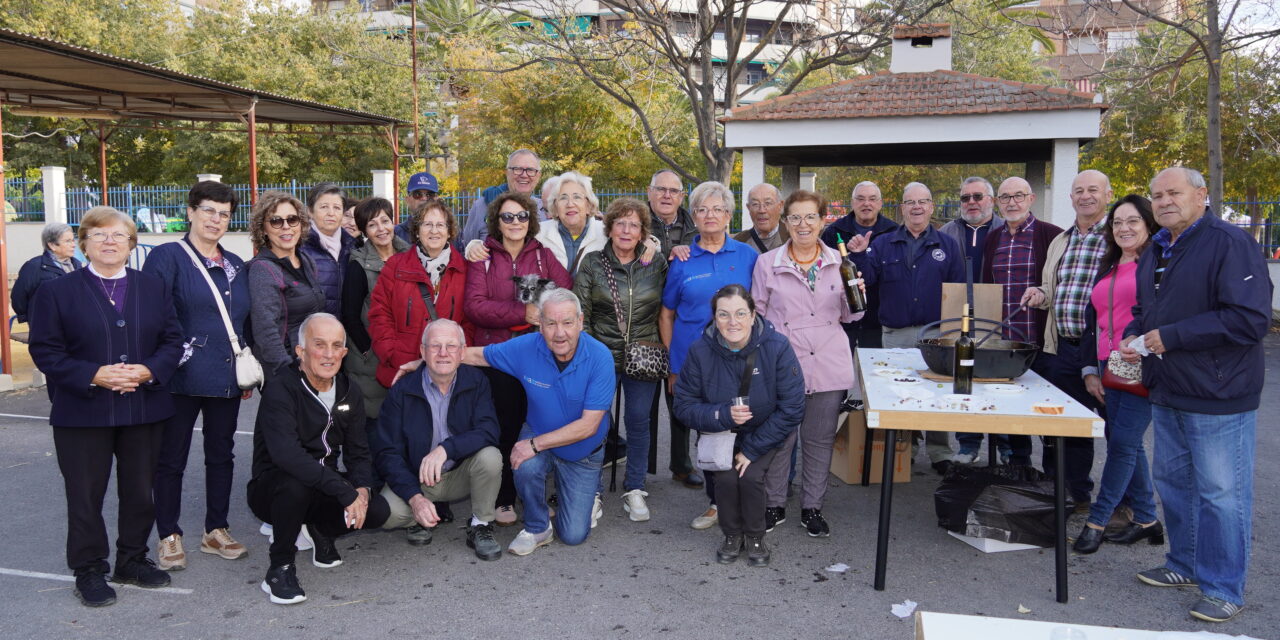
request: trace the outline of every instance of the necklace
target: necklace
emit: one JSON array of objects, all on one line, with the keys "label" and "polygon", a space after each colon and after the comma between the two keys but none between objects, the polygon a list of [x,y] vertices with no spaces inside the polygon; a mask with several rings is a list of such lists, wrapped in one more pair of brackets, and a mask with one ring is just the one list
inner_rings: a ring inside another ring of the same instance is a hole
[{"label": "necklace", "polygon": [[805,260],[801,260],[794,252],[795,245],[793,243],[788,249],[789,256],[798,264],[811,264],[818,259],[820,252],[820,247],[815,246],[811,257]]},{"label": "necklace", "polygon": [[109,293],[106,286],[104,283],[104,278],[99,277],[98,280],[101,288],[108,299],[114,306],[114,297],[119,283],[123,278],[112,279],[112,285]]}]

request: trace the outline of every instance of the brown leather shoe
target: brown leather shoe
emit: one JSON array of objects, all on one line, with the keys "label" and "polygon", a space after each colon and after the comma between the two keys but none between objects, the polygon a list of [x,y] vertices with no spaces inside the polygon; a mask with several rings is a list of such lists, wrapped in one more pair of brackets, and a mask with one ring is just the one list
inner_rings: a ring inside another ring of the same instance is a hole
[{"label": "brown leather shoe", "polygon": [[200,550],[205,553],[217,555],[225,559],[232,560],[244,557],[248,552],[246,547],[230,536],[228,528],[220,528],[203,535]]}]

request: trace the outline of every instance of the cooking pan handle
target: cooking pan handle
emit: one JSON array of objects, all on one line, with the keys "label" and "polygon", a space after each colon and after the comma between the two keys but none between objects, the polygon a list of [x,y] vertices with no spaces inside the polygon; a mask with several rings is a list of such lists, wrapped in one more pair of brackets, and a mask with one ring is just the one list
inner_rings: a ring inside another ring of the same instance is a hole
[{"label": "cooking pan handle", "polygon": [[[972,318],[975,333],[980,332],[986,332],[980,342],[984,342],[999,330],[1007,329],[1023,342],[1030,342],[1018,327],[1003,322],[982,318]],[[960,331],[959,327],[944,331],[939,328],[942,324],[950,322],[961,322],[961,317],[942,319],[923,326],[917,336],[917,342],[930,337],[936,337],[941,338]],[[936,331],[936,336],[929,336],[930,331]],[[980,324],[992,325],[988,327],[979,327]]]}]

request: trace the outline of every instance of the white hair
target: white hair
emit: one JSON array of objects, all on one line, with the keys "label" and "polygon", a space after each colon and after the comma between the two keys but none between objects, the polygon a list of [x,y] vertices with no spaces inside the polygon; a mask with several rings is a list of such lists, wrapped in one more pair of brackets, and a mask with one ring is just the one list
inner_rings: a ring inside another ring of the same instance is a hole
[{"label": "white hair", "polygon": [[545,290],[539,297],[536,305],[540,315],[544,315],[546,306],[557,303],[571,302],[575,305],[576,312],[580,317],[583,313],[581,302],[571,289],[557,288]]},{"label": "white hair", "polygon": [[985,187],[986,192],[989,197],[994,196],[994,191],[991,182],[982,177],[974,176],[965,179],[962,183],[961,188],[973,183],[982,183]]},{"label": "white hair", "polygon": [[720,182],[712,181],[702,183],[695,187],[690,195],[689,201],[691,210],[696,210],[701,207],[702,202],[709,197],[714,196],[720,197],[724,203],[724,206],[732,213],[736,208],[733,193],[729,188]]},{"label": "white hair", "polygon": [[[1203,188],[1207,188],[1207,183],[1202,173],[1194,169],[1181,166],[1175,166],[1162,170],[1155,175],[1158,176],[1166,171],[1180,170],[1192,188],[1198,189]],[[1155,178],[1154,177],[1149,185],[1150,190],[1154,190],[1153,186]]]},{"label": "white hair", "polygon": [[906,193],[912,189],[917,187],[925,189],[930,195],[931,198],[932,196],[931,190],[927,186],[922,183],[913,181],[909,183],[904,187],[903,192],[903,199],[906,200]]},{"label": "white hair", "polygon": [[436,327],[452,328],[456,330],[462,346],[466,346],[466,338],[465,331],[461,325],[452,319],[446,318],[438,318],[427,323],[422,334],[421,343],[423,346],[427,346],[428,334]]},{"label": "white hair", "polygon": [[541,165],[541,160],[537,153],[527,148],[520,148],[510,153],[507,158],[508,165],[516,157],[522,155],[530,155]]},{"label": "white hair", "polygon": [[772,190],[774,197],[779,201],[783,200],[780,190],[773,184],[765,182],[766,183],[761,183],[754,186],[746,192],[749,199],[750,193],[761,187],[765,187]]},{"label": "white hair", "polygon": [[331,320],[337,324],[343,331],[344,341],[345,343],[345,328],[337,317],[332,314],[325,312],[316,312],[307,316],[300,325],[298,329],[298,333],[297,344],[305,344],[307,333],[312,323],[318,320]]},{"label": "white hair", "polygon": [[558,218],[560,214],[560,208],[558,202],[560,191],[566,183],[577,183],[585,192],[587,200],[591,205],[595,212],[599,212],[599,201],[593,190],[591,178],[576,171],[567,171],[553,178],[555,185],[550,195],[550,202],[544,202],[544,206]]},{"label": "white hair", "polygon": [[555,176],[544,181],[541,191],[541,195],[543,200],[543,206],[550,211],[551,206],[551,202],[558,187],[560,180],[559,176]]},{"label": "white hair", "polygon": [[855,185],[851,192],[851,199],[854,198],[857,190],[865,186],[875,189],[877,196],[882,196],[880,188],[873,181],[864,180]]},{"label": "white hair", "polygon": [[683,187],[683,183],[678,173],[671,169],[660,169],[653,174],[649,186],[651,187],[656,186],[656,182],[659,176],[665,173],[673,175],[677,180],[681,182],[681,186]]}]

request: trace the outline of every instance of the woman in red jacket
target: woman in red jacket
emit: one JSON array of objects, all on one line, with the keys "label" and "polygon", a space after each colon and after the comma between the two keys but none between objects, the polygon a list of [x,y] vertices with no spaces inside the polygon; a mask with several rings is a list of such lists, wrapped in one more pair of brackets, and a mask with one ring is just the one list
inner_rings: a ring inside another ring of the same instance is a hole
[{"label": "woman in red jacket", "polygon": [[[487,218],[488,236],[484,243],[489,258],[469,263],[464,306],[467,317],[475,328],[474,346],[487,346],[536,329],[537,311],[534,303],[520,302],[516,278],[528,275],[537,277],[528,284],[572,288],[572,278],[550,250],[535,239],[539,229],[536,204],[527,195],[509,191],[499,196],[489,205]],[[489,379],[500,426],[499,446],[504,462],[502,482],[497,501],[497,525],[510,526],[517,522],[514,507],[516,493],[509,459],[511,450],[518,438],[527,410],[523,388],[517,379],[494,368],[487,367],[482,369]]]},{"label": "woman in red jacket", "polygon": [[463,325],[469,344],[473,338],[473,329],[463,313],[463,300],[467,266],[461,254],[450,246],[457,232],[455,218],[441,201],[433,201],[413,215],[410,231],[413,248],[393,256],[387,260],[371,295],[368,317],[372,347],[379,360],[376,378],[385,387],[390,387],[400,366],[420,358],[419,349],[424,328],[430,319],[447,318]]}]

